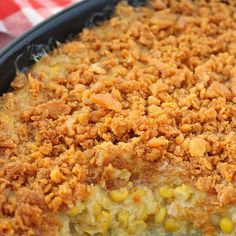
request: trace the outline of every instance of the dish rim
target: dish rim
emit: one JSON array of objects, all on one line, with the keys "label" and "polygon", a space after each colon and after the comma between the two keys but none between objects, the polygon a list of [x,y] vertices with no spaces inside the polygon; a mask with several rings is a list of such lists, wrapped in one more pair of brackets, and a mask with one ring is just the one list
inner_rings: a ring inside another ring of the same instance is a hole
[{"label": "dish rim", "polygon": [[27,31],[0,50],[0,95],[7,91],[8,91],[10,83],[14,78],[18,71],[26,72],[30,66],[36,62],[35,58],[38,59],[46,52],[51,51],[59,42],[62,43],[66,41],[71,35],[75,36],[85,28],[98,23],[109,18],[119,0],[82,0],[64,9],[44,20]]}]

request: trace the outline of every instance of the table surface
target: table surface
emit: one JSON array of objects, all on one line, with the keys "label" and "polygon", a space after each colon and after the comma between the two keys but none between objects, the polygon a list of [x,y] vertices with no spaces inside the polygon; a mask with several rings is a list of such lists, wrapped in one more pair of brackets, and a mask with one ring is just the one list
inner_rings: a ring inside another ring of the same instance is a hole
[{"label": "table surface", "polygon": [[2,48],[11,41],[15,38],[21,35],[26,31],[32,27],[36,25],[45,19],[61,10],[66,7],[82,0],[22,0],[0,0],[0,49]]}]

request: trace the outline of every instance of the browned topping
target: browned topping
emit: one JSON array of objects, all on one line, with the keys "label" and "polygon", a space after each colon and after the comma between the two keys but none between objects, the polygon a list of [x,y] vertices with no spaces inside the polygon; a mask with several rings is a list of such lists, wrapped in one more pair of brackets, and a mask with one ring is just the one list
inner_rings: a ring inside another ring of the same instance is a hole
[{"label": "browned topping", "polygon": [[147,7],[133,8],[122,2],[117,9],[114,17],[100,26],[84,30],[77,40],[64,44],[36,64],[28,74],[19,74],[12,84],[14,91],[1,97],[0,124],[1,128],[0,141],[0,235],[54,235],[60,226],[56,213],[66,210],[74,202],[88,197],[91,184],[100,184],[110,189],[125,185],[125,181],[114,174],[116,169],[128,169],[131,173],[131,179],[135,184],[140,182],[149,186],[173,183],[177,178],[196,187],[207,194],[208,198],[192,211],[185,212],[194,226],[202,228],[206,232],[215,232],[213,227],[209,222],[210,213],[221,207],[236,203],[235,175],[236,171],[236,52],[235,36],[236,21],[234,1],[225,4],[217,0],[207,1],[203,0],[195,1],[186,0],[178,1],[150,0]]},{"label": "browned topping", "polygon": [[96,95],[92,95],[91,100],[91,101],[99,106],[100,106],[119,112],[122,108],[122,106],[120,102],[113,98],[111,94],[94,94]]},{"label": "browned topping", "polygon": [[206,151],[206,141],[204,139],[200,138],[192,138],[194,139],[190,140],[189,145],[189,149],[191,156],[204,156],[204,155]]},{"label": "browned topping", "polygon": [[63,102],[59,101],[52,101],[51,103],[51,101],[46,103],[40,108],[43,110],[47,110],[49,112],[49,116],[54,119],[56,119],[63,115],[68,115],[70,113],[71,109],[71,107],[67,105]]}]

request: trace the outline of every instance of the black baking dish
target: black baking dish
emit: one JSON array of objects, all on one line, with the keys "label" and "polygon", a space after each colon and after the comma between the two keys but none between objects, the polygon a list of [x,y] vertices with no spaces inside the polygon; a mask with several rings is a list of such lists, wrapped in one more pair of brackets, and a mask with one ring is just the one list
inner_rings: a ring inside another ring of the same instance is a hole
[{"label": "black baking dish", "polygon": [[[85,27],[89,27],[109,18],[112,14],[116,5],[120,0],[85,0],[62,11],[33,28],[17,39],[10,44],[0,52],[0,95],[8,90],[10,83],[14,78],[16,74],[16,71],[20,71],[24,72],[45,53],[53,49],[57,44],[57,42],[63,42],[73,37]],[[145,4],[145,0],[128,0],[128,3],[137,6]]]}]

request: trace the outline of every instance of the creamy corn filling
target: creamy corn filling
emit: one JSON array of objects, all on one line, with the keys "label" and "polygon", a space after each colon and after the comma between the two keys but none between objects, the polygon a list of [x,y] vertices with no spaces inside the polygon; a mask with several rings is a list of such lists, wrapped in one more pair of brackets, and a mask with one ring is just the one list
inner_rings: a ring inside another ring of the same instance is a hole
[{"label": "creamy corn filling", "polygon": [[154,189],[153,191],[145,186],[132,186],[131,182],[129,187],[124,187],[109,191],[105,191],[97,186],[92,188],[91,196],[89,198],[86,202],[79,202],[70,208],[67,215],[64,219],[65,223],[64,229],[61,231],[61,235],[156,235],[154,234],[163,235],[176,232],[179,235],[189,235],[189,233],[196,233],[199,231],[188,227],[188,222],[180,218],[184,213],[184,208],[193,208],[194,205],[197,199],[205,197],[192,188],[184,184],[175,187],[163,186],[158,189]]},{"label": "creamy corn filling", "polygon": [[114,236],[137,235],[220,236],[227,235],[236,236],[236,26],[235,1],[205,0],[148,0],[146,6],[134,8],[123,1],[118,5],[112,18],[95,27],[84,29],[74,40],[61,45],[36,63],[27,73],[18,73],[11,85],[11,90],[0,98],[0,235],[72,236],[83,235],[110,235]]},{"label": "creamy corn filling", "polygon": [[[65,225],[58,235],[64,236],[77,235],[115,235],[119,236],[134,235],[187,235],[203,235],[201,229],[195,227],[190,223],[186,217],[186,212],[194,209],[199,201],[204,201],[207,196],[203,193],[198,191],[191,186],[185,184],[168,186],[161,186],[158,188],[151,189],[143,185],[134,186],[130,181],[128,186],[109,191],[105,190],[98,186],[92,187],[90,197],[85,202],[81,201],[70,207],[66,215],[61,216]],[[235,235],[236,231],[235,227],[236,209],[232,207],[223,211],[219,214],[212,215],[210,220],[217,229],[215,233],[209,233],[205,235]]]}]

